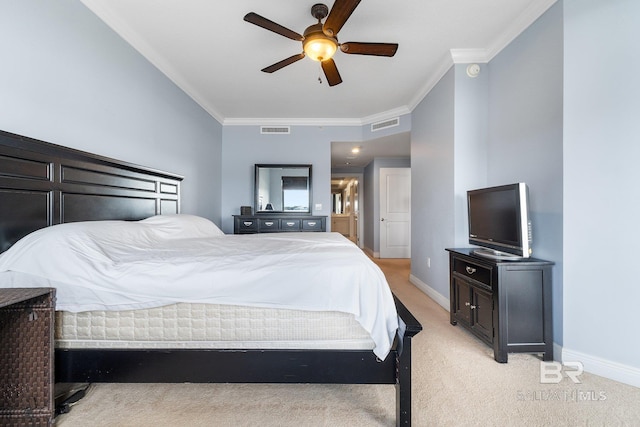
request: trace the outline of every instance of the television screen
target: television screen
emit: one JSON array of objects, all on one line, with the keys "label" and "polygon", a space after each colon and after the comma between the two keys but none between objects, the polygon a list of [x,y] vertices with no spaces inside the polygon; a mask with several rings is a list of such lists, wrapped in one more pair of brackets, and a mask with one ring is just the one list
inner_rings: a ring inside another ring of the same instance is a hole
[{"label": "television screen", "polygon": [[467,191],[468,211],[469,243],[489,249],[475,251],[480,255],[490,256],[495,258],[526,257],[530,256],[531,252],[530,226],[528,208],[528,188],[524,183],[506,185]]}]

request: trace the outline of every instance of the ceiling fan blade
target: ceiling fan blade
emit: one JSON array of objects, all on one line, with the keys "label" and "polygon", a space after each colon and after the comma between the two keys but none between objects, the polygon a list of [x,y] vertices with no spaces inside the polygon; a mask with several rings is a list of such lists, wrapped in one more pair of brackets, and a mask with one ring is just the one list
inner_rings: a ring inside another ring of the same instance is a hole
[{"label": "ceiling fan blade", "polygon": [[329,36],[335,37],[347,20],[351,15],[360,2],[360,0],[336,0],[323,26],[323,32]]},{"label": "ceiling fan blade", "polygon": [[335,63],[333,59],[329,59],[321,62],[321,66],[327,79],[329,86],[334,86],[338,84],[342,83],[342,80]]},{"label": "ceiling fan blade", "polygon": [[304,53],[300,53],[292,56],[263,69],[261,71],[268,73],[272,73],[299,60],[303,59],[306,55]]},{"label": "ceiling fan blade", "polygon": [[289,29],[274,22],[255,13],[251,12],[244,16],[244,20],[248,22],[296,41],[302,41],[304,37],[296,32]]},{"label": "ceiling fan blade", "polygon": [[355,54],[366,55],[385,56],[390,57],[394,56],[398,48],[398,44],[394,43],[372,43],[350,42],[340,44],[340,50],[347,54]]}]

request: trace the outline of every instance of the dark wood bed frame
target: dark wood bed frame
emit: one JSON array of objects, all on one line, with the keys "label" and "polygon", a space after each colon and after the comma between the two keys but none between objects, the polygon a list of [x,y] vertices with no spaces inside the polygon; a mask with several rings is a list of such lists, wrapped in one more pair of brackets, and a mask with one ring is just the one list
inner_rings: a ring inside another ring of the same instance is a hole
[{"label": "dark wood bed frame", "polygon": [[[55,383],[123,382],[146,383],[155,382],[280,383],[396,384],[396,425],[411,425],[411,338],[423,329],[420,324],[402,303],[394,297],[399,315],[405,327],[398,333],[392,351],[384,361],[378,360],[371,350],[245,350],[225,349],[151,350],[55,349]],[[180,176],[127,163],[17,135],[0,131],[0,253],[25,235],[40,228],[61,223],[92,220],[138,220],[154,215],[180,212]]]}]

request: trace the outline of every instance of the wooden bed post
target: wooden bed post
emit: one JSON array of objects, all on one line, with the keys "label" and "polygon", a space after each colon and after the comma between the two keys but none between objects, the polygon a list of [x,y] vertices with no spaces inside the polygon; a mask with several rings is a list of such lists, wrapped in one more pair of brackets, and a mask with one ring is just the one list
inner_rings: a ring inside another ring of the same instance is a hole
[{"label": "wooden bed post", "polygon": [[402,303],[394,296],[399,317],[404,324],[400,325],[398,336],[396,356],[397,371],[396,376],[396,426],[411,426],[411,404],[412,400],[411,395],[411,370],[412,337],[422,330],[422,326]]}]

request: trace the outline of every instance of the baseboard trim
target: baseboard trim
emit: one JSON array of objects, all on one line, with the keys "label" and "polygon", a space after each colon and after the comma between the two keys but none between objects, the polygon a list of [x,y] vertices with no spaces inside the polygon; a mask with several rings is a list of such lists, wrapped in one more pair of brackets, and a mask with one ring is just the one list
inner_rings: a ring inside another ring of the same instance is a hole
[{"label": "baseboard trim", "polygon": [[369,257],[377,259],[379,258],[379,252],[376,252],[374,251],[370,248],[365,246],[362,249]]},{"label": "baseboard trim", "polygon": [[410,283],[414,284],[414,285],[446,310],[450,312],[450,303],[449,299],[438,292],[430,286],[423,282],[411,273],[409,279]]},{"label": "baseboard trim", "polygon": [[582,362],[585,371],[597,375],[636,387],[640,387],[640,368],[626,365],[616,362],[590,355],[563,347],[561,351],[563,362]]}]

